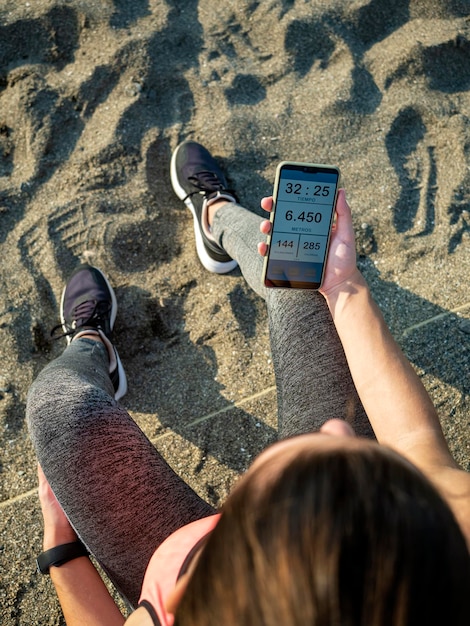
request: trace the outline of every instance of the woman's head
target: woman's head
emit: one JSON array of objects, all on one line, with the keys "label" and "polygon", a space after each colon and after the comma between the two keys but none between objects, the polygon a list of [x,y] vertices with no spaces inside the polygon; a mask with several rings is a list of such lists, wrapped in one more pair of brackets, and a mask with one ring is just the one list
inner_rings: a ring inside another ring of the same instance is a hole
[{"label": "woman's head", "polygon": [[409,624],[463,624],[469,621],[470,560],[463,537],[448,507],[424,477],[404,459],[387,449],[365,440],[316,434],[298,437],[278,444],[262,454],[228,499],[219,522],[200,557],[176,615],[176,624],[265,626],[280,625],[403,626]]}]

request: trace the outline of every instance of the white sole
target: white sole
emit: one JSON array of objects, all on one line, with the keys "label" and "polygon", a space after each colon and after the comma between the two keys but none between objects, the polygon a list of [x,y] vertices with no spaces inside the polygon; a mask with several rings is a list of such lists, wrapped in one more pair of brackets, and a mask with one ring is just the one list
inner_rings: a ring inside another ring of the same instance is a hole
[{"label": "white sole", "polygon": [[117,364],[119,375],[119,384],[118,388],[115,392],[114,396],[115,400],[121,399],[127,392],[128,387],[127,386],[127,378],[122,363],[117,351],[114,347],[116,356]]}]

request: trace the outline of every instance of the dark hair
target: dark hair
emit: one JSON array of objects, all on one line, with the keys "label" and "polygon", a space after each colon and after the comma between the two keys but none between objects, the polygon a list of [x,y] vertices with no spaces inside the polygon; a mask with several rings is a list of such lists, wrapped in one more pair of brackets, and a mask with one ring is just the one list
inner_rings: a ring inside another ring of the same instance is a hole
[{"label": "dark hair", "polygon": [[356,449],[302,450],[281,472],[275,467],[276,457],[246,475],[228,499],[219,522],[205,546],[175,616],[175,626],[232,626],[402,626],[422,624],[433,626],[470,624],[470,556],[462,534],[449,508],[423,475],[400,456],[374,443],[365,443]]}]

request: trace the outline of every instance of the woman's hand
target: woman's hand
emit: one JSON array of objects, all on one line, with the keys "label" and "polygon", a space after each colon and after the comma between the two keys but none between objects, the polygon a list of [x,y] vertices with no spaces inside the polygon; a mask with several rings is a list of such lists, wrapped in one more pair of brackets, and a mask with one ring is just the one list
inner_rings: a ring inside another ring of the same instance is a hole
[{"label": "woman's hand", "polygon": [[[325,297],[337,289],[344,283],[350,280],[357,271],[356,262],[355,239],[350,208],[346,200],[344,189],[339,189],[336,207],[336,219],[333,225],[324,279],[320,291]],[[272,211],[273,201],[272,196],[261,199],[261,207],[268,212]],[[267,236],[270,232],[272,225],[268,219],[261,222],[260,231]],[[264,241],[258,244],[258,251],[261,256],[266,256],[268,247]]]},{"label": "woman's hand", "polygon": [[40,465],[38,463],[39,496],[44,522],[44,534],[43,549],[47,550],[62,544],[77,541],[77,536],[54,494],[48,482]]}]

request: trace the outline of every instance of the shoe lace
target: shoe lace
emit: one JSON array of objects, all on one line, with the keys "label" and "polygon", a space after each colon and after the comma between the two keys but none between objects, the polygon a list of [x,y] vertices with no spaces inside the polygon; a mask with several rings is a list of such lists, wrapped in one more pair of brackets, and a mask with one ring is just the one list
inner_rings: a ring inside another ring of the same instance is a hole
[{"label": "shoe lace", "polygon": [[58,324],[52,329],[50,334],[52,339],[59,339],[76,333],[78,329],[88,326],[97,328],[100,327],[100,321],[103,316],[109,313],[112,304],[104,301],[86,300],[75,307],[72,312],[72,324],[67,326],[68,330],[58,335],[56,331],[64,327],[62,324]]},{"label": "shoe lace", "polygon": [[185,200],[193,195],[201,193],[208,194],[219,191],[223,191],[231,195],[235,196],[235,192],[233,190],[227,189],[225,187],[221,182],[218,176],[214,172],[204,170],[191,175],[188,179],[197,190],[191,192],[186,196]]}]

